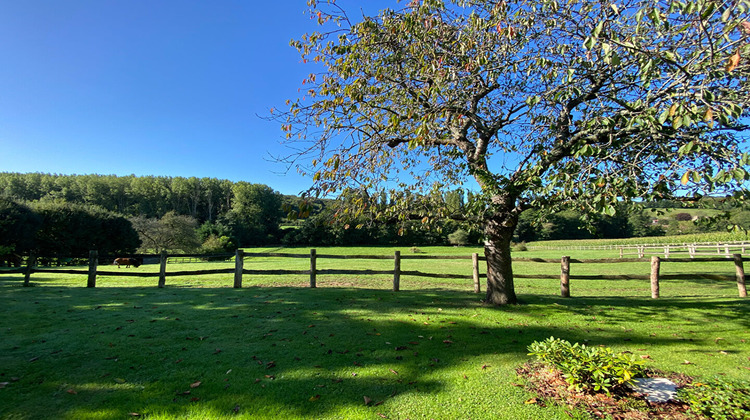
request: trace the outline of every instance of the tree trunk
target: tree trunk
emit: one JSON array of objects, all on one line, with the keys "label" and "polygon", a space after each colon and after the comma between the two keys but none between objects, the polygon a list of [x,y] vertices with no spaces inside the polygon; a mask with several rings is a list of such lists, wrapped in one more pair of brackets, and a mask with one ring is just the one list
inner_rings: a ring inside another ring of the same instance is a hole
[{"label": "tree trunk", "polygon": [[511,242],[513,233],[515,226],[514,222],[508,223],[504,217],[506,221],[503,223],[493,220],[488,221],[485,230],[486,236],[485,249],[485,254],[487,262],[487,284],[486,303],[497,305],[512,304],[517,304],[517,298],[515,293],[512,267],[511,250]]}]

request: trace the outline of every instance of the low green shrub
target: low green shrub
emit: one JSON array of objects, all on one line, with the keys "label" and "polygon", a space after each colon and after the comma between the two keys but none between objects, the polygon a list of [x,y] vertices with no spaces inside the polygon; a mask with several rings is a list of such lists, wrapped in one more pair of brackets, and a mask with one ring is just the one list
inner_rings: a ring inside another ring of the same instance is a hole
[{"label": "low green shrub", "polygon": [[678,390],[678,397],[684,402],[690,405],[691,411],[696,414],[703,415],[715,420],[729,420],[750,419],[750,381],[730,381],[720,378],[704,383],[695,382],[690,386]]},{"label": "low green shrub", "polygon": [[512,246],[514,251],[518,251],[520,252],[524,251],[528,251],[528,249],[527,245],[525,241],[521,241],[523,242],[512,244]]},{"label": "low green shrub", "polygon": [[469,242],[469,233],[463,229],[459,229],[454,232],[448,235],[448,240],[451,245],[460,246],[466,246]]},{"label": "low green shrub", "polygon": [[578,391],[589,392],[605,392],[608,396],[613,391],[631,383],[633,378],[643,373],[643,362],[636,359],[634,355],[627,353],[616,353],[607,347],[588,347],[584,344],[574,343],[552,337],[546,340],[533,342],[528,348],[530,355],[536,356],[539,361],[561,371],[570,387]]}]

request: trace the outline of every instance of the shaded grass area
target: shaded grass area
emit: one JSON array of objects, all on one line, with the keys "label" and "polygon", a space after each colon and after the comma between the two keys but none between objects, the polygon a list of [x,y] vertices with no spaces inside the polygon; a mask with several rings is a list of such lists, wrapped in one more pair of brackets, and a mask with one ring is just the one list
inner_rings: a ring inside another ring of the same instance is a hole
[{"label": "shaded grass area", "polygon": [[[318,280],[319,289],[305,288],[307,276],[247,276],[244,289],[231,289],[232,275],[168,278],[166,289],[156,289],[156,279],[100,276],[97,289],[85,289],[86,276],[39,273],[31,277],[35,287],[21,288],[22,276],[0,274],[0,384],[0,418],[15,419],[55,418],[82,419],[132,418],[131,413],[153,419],[200,418],[492,418],[508,419],[569,418],[563,408],[524,404],[532,396],[517,385],[516,368],[528,359],[526,347],[532,342],[553,336],[590,345],[605,345],[642,356],[652,368],[708,377],[746,378],[750,372],[750,306],[747,299],[736,299],[736,288],[732,282],[683,279],[662,283],[662,299],[650,300],[648,281],[575,281],[576,270],[648,271],[648,262],[613,265],[571,266],[573,299],[559,299],[559,281],[517,279],[522,305],[498,308],[484,306],[468,280],[402,279],[402,292],[392,293],[389,276],[325,276]],[[438,272],[470,272],[471,261],[404,261],[401,268]],[[318,265],[372,268],[375,263],[391,268],[392,261],[329,260]],[[515,271],[559,273],[559,265],[518,263]],[[174,270],[219,268],[233,263],[174,264]],[[732,263],[711,268],[699,263],[674,270],[713,270],[732,273]],[[246,268],[280,264],[273,257],[246,260]],[[309,261],[283,259],[284,269],[305,269]],[[429,249],[427,253],[446,254],[452,249]],[[153,266],[141,266],[137,270],[159,270]]]}]

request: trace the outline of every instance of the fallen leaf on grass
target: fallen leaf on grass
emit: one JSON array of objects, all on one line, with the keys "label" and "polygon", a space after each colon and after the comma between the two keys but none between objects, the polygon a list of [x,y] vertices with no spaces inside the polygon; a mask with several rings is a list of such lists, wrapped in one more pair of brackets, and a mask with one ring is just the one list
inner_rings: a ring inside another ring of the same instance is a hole
[{"label": "fallen leaf on grass", "polygon": [[525,404],[529,405],[538,403],[536,398],[532,398],[527,400],[526,399]]},{"label": "fallen leaf on grass", "polygon": [[126,380],[121,378],[115,378],[114,381],[115,382],[119,384],[123,384],[126,383]]},{"label": "fallen leaf on grass", "polygon": [[318,394],[316,394],[316,395],[309,398],[309,401],[313,402],[316,401],[317,401],[322,397]]},{"label": "fallen leaf on grass", "polygon": [[363,397],[364,399],[364,403],[366,406],[372,403],[372,399],[368,398],[370,397],[365,396]]},{"label": "fallen leaf on grass", "polygon": [[649,355],[641,355],[640,357],[643,359],[651,359],[651,356]]},{"label": "fallen leaf on grass", "polygon": [[196,388],[200,386],[201,385],[201,381],[197,381],[195,382],[191,384],[190,383],[190,388]]},{"label": "fallen leaf on grass", "polygon": [[382,418],[386,418],[388,417],[384,414],[382,413],[378,413],[376,414]]},{"label": "fallen leaf on grass", "polygon": [[693,364],[693,363],[687,360],[683,360],[685,361],[681,364],[685,365],[689,365]]},{"label": "fallen leaf on grass", "polygon": [[491,366],[487,364],[485,364],[481,366],[482,371],[483,370],[487,370],[486,369]]},{"label": "fallen leaf on grass", "polygon": [[76,392],[75,390],[71,388],[66,391],[68,394],[75,395],[77,394],[77,390]]},{"label": "fallen leaf on grass", "polygon": [[132,412],[128,414],[133,417],[138,417],[142,415],[140,413]]}]

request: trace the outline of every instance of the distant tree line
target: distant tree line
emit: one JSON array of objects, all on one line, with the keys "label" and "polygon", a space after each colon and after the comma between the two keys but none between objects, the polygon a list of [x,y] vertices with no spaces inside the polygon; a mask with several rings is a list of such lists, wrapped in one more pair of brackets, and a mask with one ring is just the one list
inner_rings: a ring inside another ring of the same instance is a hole
[{"label": "distant tree line", "polygon": [[141,242],[130,221],[121,215],[97,207],[59,201],[39,201],[26,204],[0,197],[0,264],[16,265],[20,263],[18,256],[24,254],[32,254],[48,256],[62,256],[66,257],[86,255],[89,250],[97,250],[104,254],[131,253],[135,251]]},{"label": "distant tree line", "polygon": [[[141,239],[140,251],[145,252],[157,252],[164,249],[194,252],[206,244],[208,251],[220,251],[233,249],[238,246],[262,245],[280,242],[283,201],[294,199],[283,196],[266,185],[207,178],[158,177],[154,176],[75,175],[0,173],[0,198],[32,207],[42,205],[36,203],[63,203],[84,208],[93,213],[104,212],[125,218]],[[122,250],[133,248],[129,243],[122,246]]]},{"label": "distant tree line", "polygon": [[[336,200],[284,196],[265,185],[208,178],[148,177],[101,175],[71,175],[0,173],[0,256],[16,253],[84,254],[92,248],[107,253],[157,252],[163,250],[182,252],[228,253],[238,247],[278,244],[293,246],[336,246],[377,245],[394,246],[435,245],[476,245],[483,241],[483,233],[462,217],[485,205],[474,194],[460,189],[419,194],[406,191],[398,193],[373,193],[365,191],[347,191]],[[521,216],[513,239],[518,242],[564,239],[643,237],[717,230],[734,225],[750,228],[750,212],[727,208],[723,201],[710,199],[706,206],[726,211],[725,216],[696,222],[687,209],[665,220],[649,210],[684,208],[684,203],[675,200],[624,207],[613,216],[601,215],[587,218],[571,209],[541,215],[529,210]],[[405,206],[414,214],[425,214],[421,210],[428,207],[441,216],[434,219],[404,216],[410,213],[393,206]],[[365,211],[349,213],[353,201],[366,202]]]}]

